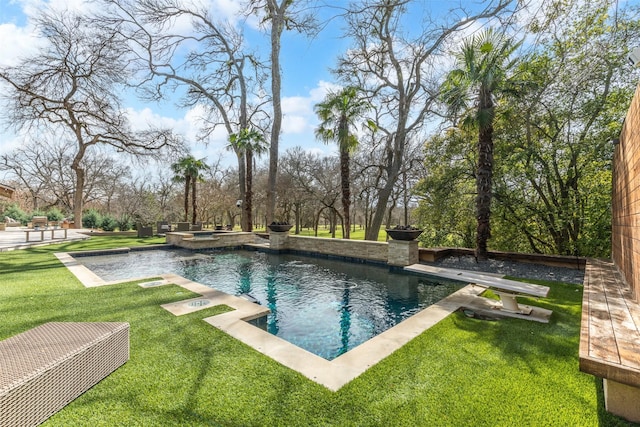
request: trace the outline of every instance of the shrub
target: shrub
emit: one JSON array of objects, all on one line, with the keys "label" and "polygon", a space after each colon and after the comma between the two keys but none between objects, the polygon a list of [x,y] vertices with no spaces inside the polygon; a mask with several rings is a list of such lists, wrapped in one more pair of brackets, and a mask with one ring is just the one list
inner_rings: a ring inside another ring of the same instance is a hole
[{"label": "shrub", "polygon": [[0,221],[4,221],[4,217],[9,217],[24,224],[28,220],[27,215],[17,204],[13,203],[6,206],[3,211],[0,217]]},{"label": "shrub", "polygon": [[101,223],[101,228],[105,231],[115,231],[115,230],[118,226],[118,221],[112,216],[108,214],[103,216]]},{"label": "shrub", "polygon": [[49,221],[60,221],[64,219],[64,215],[58,208],[54,207],[47,211],[46,215]]},{"label": "shrub", "polygon": [[102,224],[102,216],[97,210],[93,209],[88,209],[84,214],[82,218],[83,226],[89,228],[99,228]]},{"label": "shrub", "polygon": [[127,215],[123,215],[117,222],[117,226],[120,231],[127,231],[132,229],[133,227],[133,222],[131,218]]}]

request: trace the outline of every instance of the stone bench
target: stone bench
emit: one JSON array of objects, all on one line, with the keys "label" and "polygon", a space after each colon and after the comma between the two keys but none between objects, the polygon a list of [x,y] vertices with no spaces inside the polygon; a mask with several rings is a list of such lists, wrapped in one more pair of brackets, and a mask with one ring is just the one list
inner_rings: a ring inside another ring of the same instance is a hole
[{"label": "stone bench", "polygon": [[129,323],[100,322],[96,323],[52,322],[42,325],[0,342],[0,426],[34,426],[40,424],[115,370],[129,359]]},{"label": "stone bench", "polygon": [[640,304],[633,299],[631,292],[615,265],[611,261],[595,260],[588,260],[585,271],[579,355],[580,370],[598,377],[603,378],[606,410],[633,422],[640,422]]},{"label": "stone bench", "polygon": [[48,228],[46,229],[37,229],[25,230],[26,236],[26,242],[30,242],[30,234],[33,233],[40,237],[38,241],[44,241],[45,237],[45,233],[50,234],[50,237],[52,240],[56,238],[55,236],[55,232],[59,232],[62,233],[62,236],[57,238],[66,239],[68,234],[68,229],[59,228],[61,229],[53,228]]}]

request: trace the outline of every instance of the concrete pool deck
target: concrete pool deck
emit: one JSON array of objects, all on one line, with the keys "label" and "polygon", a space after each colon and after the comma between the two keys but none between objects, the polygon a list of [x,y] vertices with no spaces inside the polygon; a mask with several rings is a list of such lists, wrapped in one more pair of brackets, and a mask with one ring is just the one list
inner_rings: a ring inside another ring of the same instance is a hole
[{"label": "concrete pool deck", "polygon": [[43,240],[37,241],[32,240],[27,243],[26,236],[26,231],[30,230],[25,227],[6,227],[6,230],[0,231],[0,252],[9,251],[47,245],[64,243],[81,240],[88,239],[90,236],[86,234],[92,231],[88,229],[67,229],[67,238],[60,238],[57,236],[53,239],[48,235],[43,236]]},{"label": "concrete pool deck", "polygon": [[485,298],[478,297],[487,287],[470,284],[436,303],[349,351],[330,361],[294,345],[247,322],[270,313],[268,308],[251,302],[241,297],[228,294],[174,274],[164,274],[148,278],[135,278],[108,282],[103,280],[67,253],[56,253],[57,258],[87,287],[99,286],[145,280],[140,286],[145,287],[176,285],[201,296],[162,305],[164,309],[177,316],[195,312],[218,305],[225,305],[231,307],[232,311],[205,318],[204,321],[287,367],[300,373],[309,379],[333,391],[337,390],[454,312],[462,308],[491,310],[491,303]]}]

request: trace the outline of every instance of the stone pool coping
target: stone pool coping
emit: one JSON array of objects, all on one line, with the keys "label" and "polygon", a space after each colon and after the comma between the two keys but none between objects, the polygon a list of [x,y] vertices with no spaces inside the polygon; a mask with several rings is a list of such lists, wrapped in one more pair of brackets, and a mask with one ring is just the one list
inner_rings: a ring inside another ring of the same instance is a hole
[{"label": "stone pool coping", "polygon": [[333,391],[337,391],[343,386],[437,323],[462,307],[471,306],[473,302],[486,288],[470,284],[342,355],[329,361],[248,323],[248,321],[263,316],[269,312],[268,308],[248,301],[243,298],[225,293],[174,274],[162,274],[151,277],[162,277],[162,281],[144,277],[106,282],[67,253],[55,253],[56,257],[75,275],[85,287],[101,286],[143,280],[150,280],[139,285],[144,287],[159,286],[174,284],[201,296],[162,305],[164,309],[177,316],[191,313],[218,305],[227,305],[235,310],[205,318],[204,321],[287,367],[300,373],[309,379]]}]

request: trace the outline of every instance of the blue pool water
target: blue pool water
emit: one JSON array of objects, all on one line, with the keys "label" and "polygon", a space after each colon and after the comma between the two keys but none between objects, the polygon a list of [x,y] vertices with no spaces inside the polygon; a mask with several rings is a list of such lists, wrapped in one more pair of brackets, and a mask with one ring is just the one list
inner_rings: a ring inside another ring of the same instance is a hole
[{"label": "blue pool water", "polygon": [[105,280],[113,280],[155,275],[163,273],[174,273],[224,292],[237,295],[248,293],[271,310],[271,315],[257,323],[271,333],[326,359],[331,360],[465,286],[459,282],[431,281],[422,277],[393,272],[386,267],[295,255],[278,255],[252,251],[194,252],[186,250],[154,250],[115,255],[101,255],[77,259]]}]

